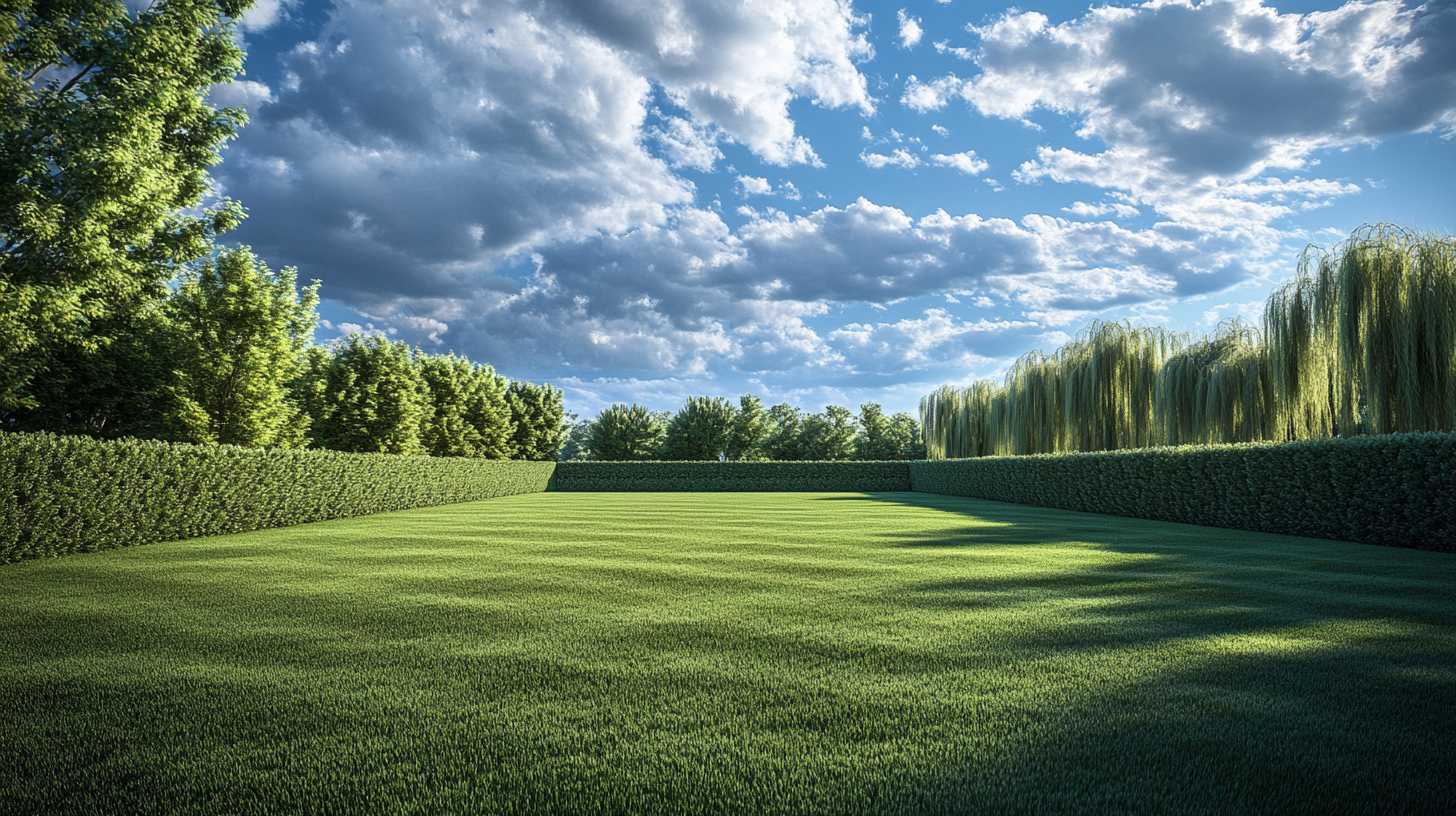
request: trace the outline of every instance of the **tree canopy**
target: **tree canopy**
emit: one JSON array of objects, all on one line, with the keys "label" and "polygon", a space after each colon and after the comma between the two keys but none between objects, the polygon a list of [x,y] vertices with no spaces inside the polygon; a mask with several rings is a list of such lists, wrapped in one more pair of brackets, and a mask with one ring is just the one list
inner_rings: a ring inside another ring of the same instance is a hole
[{"label": "tree canopy", "polygon": [[715,460],[727,453],[732,437],[737,412],[733,405],[721,397],[690,397],[684,406],[673,418],[666,429],[661,458],[671,460]]},{"label": "tree canopy", "polygon": [[250,0],[162,0],[137,13],[116,0],[13,0],[0,17],[0,213],[0,409],[37,405],[29,384],[46,366],[45,347],[64,341],[102,346],[119,324],[106,318],[121,305],[158,297],[180,266],[211,253],[213,236],[236,225],[244,213],[236,203],[224,201],[193,215],[186,211],[199,205],[208,188],[205,170],[219,160],[219,149],[247,119],[241,108],[216,109],[205,100],[211,85],[229,82],[242,70],[243,53],[233,39],[232,21],[253,4]]},{"label": "tree canopy", "polygon": [[659,418],[642,406],[617,404],[606,409],[592,422],[586,441],[587,450],[592,459],[605,461],[631,461],[655,458],[661,445],[664,428]]}]

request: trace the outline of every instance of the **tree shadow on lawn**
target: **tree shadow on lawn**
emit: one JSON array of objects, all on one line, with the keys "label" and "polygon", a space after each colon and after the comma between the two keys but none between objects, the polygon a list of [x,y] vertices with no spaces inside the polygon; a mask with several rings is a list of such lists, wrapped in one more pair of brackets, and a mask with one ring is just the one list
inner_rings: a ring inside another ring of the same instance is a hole
[{"label": "tree shadow on lawn", "polygon": [[1014,628],[1014,643],[998,642],[995,630],[971,646],[1022,660],[1055,698],[1083,666],[1090,685],[1071,692],[1048,718],[1043,737],[1019,760],[1002,765],[991,788],[985,776],[948,764],[944,784],[962,788],[979,809],[1015,811],[1342,812],[1447,812],[1456,788],[1451,759],[1456,740],[1456,559],[1447,554],[1130,519],[961,498],[901,493],[824,498],[835,502],[886,502],[958,514],[970,523],[922,536],[913,532],[878,534],[896,549],[967,556],[964,577],[902,584],[883,601],[973,625],[980,615],[1035,622]]}]

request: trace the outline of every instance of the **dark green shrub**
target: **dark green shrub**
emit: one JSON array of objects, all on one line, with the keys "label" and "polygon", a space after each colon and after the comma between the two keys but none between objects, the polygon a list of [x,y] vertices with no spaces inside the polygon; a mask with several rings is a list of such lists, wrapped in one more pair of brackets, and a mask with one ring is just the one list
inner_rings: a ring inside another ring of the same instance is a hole
[{"label": "dark green shrub", "polygon": [[1248,444],[911,462],[913,490],[1063,509],[1228,528],[1443,551],[1456,551],[1456,437],[1449,433],[1412,433],[1383,436],[1336,438],[1279,444]]},{"label": "dark green shrub", "polygon": [[43,434],[0,434],[0,563],[157,542],[280,527],[309,522],[543,491],[556,463],[207,446],[131,440],[108,441]]},{"label": "dark green shrub", "polygon": [[774,492],[779,491],[907,491],[911,490],[909,466],[904,462],[819,461],[797,462],[611,462],[571,461],[558,464],[552,489],[560,491],[659,491],[663,492],[704,491]]}]

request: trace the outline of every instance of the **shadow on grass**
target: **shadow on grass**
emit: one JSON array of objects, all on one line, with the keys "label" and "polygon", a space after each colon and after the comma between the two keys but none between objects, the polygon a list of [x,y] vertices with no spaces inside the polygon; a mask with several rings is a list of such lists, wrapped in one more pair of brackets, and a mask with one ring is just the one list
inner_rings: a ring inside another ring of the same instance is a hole
[{"label": "shadow on grass", "polygon": [[[0,811],[97,812],[399,812],[406,803],[416,812],[783,813],[963,813],[1446,812],[1456,793],[1450,761],[1456,750],[1456,561],[1445,555],[1123,519],[919,494],[816,498],[819,502],[890,502],[964,517],[930,536],[862,531],[874,556],[896,568],[883,583],[805,584],[795,607],[742,617],[680,606],[667,615],[611,618],[612,608],[570,632],[554,612],[601,589],[583,586],[574,594],[530,576],[436,588],[442,603],[401,605],[387,579],[316,588],[292,574],[225,599],[197,575],[133,570],[123,577],[136,609],[49,608],[19,620],[0,639],[6,655],[60,666],[54,675],[20,670],[0,688],[0,745],[13,760],[0,783]],[[927,581],[913,566],[963,559],[966,565]],[[509,604],[484,607],[448,603],[447,590]],[[712,592],[713,582],[673,579],[672,591]]]},{"label": "shadow on grass", "polygon": [[[1447,812],[1456,790],[1450,757],[1456,745],[1456,560],[1446,554],[1129,519],[953,497],[901,493],[824,497],[826,502],[879,502],[956,514],[969,522],[923,536],[913,532],[877,534],[893,547],[968,556],[965,578],[903,584],[883,601],[972,623],[978,616],[1031,617],[1018,633],[1013,651],[1046,683],[1045,694],[1055,697],[1080,670],[1101,680],[1065,694],[1059,710],[1049,711],[1039,740],[991,775],[948,762],[939,781],[980,810],[1003,812]],[[993,637],[967,641],[968,648],[996,652],[1001,646]],[[1058,558],[1076,565],[1057,570]],[[993,562],[1004,569],[975,569]]]}]

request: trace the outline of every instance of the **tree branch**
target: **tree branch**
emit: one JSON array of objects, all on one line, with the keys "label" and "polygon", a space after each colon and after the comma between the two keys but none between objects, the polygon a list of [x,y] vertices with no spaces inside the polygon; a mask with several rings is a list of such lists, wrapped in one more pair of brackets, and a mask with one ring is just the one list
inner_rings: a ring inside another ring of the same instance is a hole
[{"label": "tree branch", "polygon": [[24,78],[24,80],[28,85],[32,82],[42,73],[50,67],[56,64],[53,60],[48,60],[39,67],[33,72]]},{"label": "tree branch", "polygon": [[63,94],[71,89],[96,66],[96,62],[92,62],[57,91],[57,95]]}]

